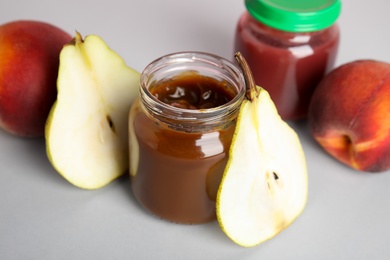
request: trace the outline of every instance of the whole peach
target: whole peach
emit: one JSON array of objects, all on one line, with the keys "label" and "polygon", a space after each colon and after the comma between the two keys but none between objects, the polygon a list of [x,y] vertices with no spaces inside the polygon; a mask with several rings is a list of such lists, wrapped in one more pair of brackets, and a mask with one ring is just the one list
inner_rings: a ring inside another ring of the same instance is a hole
[{"label": "whole peach", "polygon": [[390,63],[374,60],[358,60],[343,65],[335,69],[322,80],[315,91],[310,104],[308,119],[311,131],[314,137],[323,148],[333,156],[342,162],[360,171],[375,172],[381,172],[390,169]]},{"label": "whole peach", "polygon": [[0,127],[13,134],[26,137],[39,137],[44,135],[44,125],[51,107],[55,101],[57,92],[56,87],[56,82],[59,64],[59,54],[63,46],[71,41],[72,37],[67,33],[61,29],[45,22],[28,20],[19,20],[0,25]]}]

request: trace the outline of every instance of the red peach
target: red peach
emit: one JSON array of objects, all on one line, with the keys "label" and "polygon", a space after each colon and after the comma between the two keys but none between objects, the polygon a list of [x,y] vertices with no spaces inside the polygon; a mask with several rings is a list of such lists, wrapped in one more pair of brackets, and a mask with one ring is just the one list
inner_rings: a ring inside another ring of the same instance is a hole
[{"label": "red peach", "polygon": [[315,139],[327,152],[340,161],[360,171],[375,172],[381,172],[390,169],[390,63],[373,60],[360,60],[345,64],[335,69],[322,80],[315,91],[310,104],[308,119],[311,131]]},{"label": "red peach", "polygon": [[40,137],[44,135],[44,125],[51,107],[56,99],[57,92],[56,85],[59,63],[59,54],[63,46],[71,41],[72,37],[67,33],[61,29],[45,22],[26,20],[20,20],[7,23],[0,25],[0,127],[13,134],[26,137]]}]

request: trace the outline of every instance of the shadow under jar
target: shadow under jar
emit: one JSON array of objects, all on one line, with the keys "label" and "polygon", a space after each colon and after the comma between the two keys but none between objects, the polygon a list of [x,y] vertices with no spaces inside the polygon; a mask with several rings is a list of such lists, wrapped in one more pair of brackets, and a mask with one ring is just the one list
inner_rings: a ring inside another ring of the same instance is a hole
[{"label": "shadow under jar", "polygon": [[245,94],[245,82],[240,69],[228,61],[220,57],[205,53],[197,52],[184,52],[166,55],[150,63],[144,70],[141,76],[140,97],[133,105],[129,115],[130,174],[132,191],[141,205],[156,216],[176,223],[193,224],[209,222],[216,218],[215,207],[216,195],[228,157],[228,153],[235,128],[238,111]]}]

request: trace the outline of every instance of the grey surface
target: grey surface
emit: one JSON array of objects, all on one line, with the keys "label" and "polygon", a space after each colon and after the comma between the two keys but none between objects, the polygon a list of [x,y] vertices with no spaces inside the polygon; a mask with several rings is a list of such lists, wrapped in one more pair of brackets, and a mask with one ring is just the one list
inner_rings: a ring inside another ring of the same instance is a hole
[{"label": "grey surface", "polygon": [[[388,244],[390,233],[390,172],[375,174],[359,173],[342,165],[323,152],[313,140],[308,131],[306,122],[291,124],[299,133],[307,158],[309,173],[309,199],[305,211],[290,227],[273,239],[253,248],[248,249],[237,246],[224,235],[216,222],[192,226],[172,224],[155,218],[142,210],[135,201],[130,191],[128,178],[124,177],[99,190],[91,191],[82,190],[71,185],[55,172],[46,158],[44,139],[31,140],[14,137],[0,130],[0,259],[371,259],[390,259],[390,250]],[[185,50],[207,51],[229,58],[231,57],[234,28],[238,18],[244,9],[243,1],[206,0],[188,1],[122,1],[114,0],[101,2],[91,1],[35,1],[1,0],[0,5],[0,23],[18,19],[38,19],[53,23],[72,33],[77,30],[84,35],[95,33],[99,35],[117,52],[123,57],[128,65],[140,71],[152,60],[167,53]],[[363,58],[372,58],[390,62],[389,42],[390,38],[389,19],[390,2],[383,0],[345,0],[340,21],[342,40],[337,64]]]}]

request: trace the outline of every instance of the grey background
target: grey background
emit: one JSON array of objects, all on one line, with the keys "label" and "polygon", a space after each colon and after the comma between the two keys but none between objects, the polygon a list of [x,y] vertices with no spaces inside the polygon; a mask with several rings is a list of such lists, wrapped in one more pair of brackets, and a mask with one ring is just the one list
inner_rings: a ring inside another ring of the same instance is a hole
[{"label": "grey background", "polygon": [[[172,224],[158,219],[148,214],[139,207],[131,193],[127,176],[121,178],[101,189],[93,191],[82,190],[71,185],[55,172],[46,158],[44,139],[24,139],[12,136],[0,130],[0,259],[371,259],[390,259],[390,250],[388,244],[390,232],[390,171],[379,174],[359,173],[339,163],[322,151],[312,138],[305,122],[292,123],[300,136],[307,158],[309,173],[309,195],[307,207],[301,216],[287,229],[273,239],[253,248],[241,248],[229,240],[219,228],[217,222],[193,226]],[[186,1],[175,0],[147,1],[143,0],[125,1],[114,0],[106,1],[78,0],[56,1],[40,0],[34,1],[0,0],[0,23],[18,19],[39,19],[58,25],[72,34],[76,29],[83,35],[98,34],[136,70],[140,71],[152,60],[167,53],[185,50],[207,51],[228,58],[232,57],[232,45],[235,26],[238,18],[244,10],[243,1],[208,0]],[[371,58],[390,62],[389,2],[385,0],[345,0],[339,23],[343,34],[337,64],[364,58]]]}]

